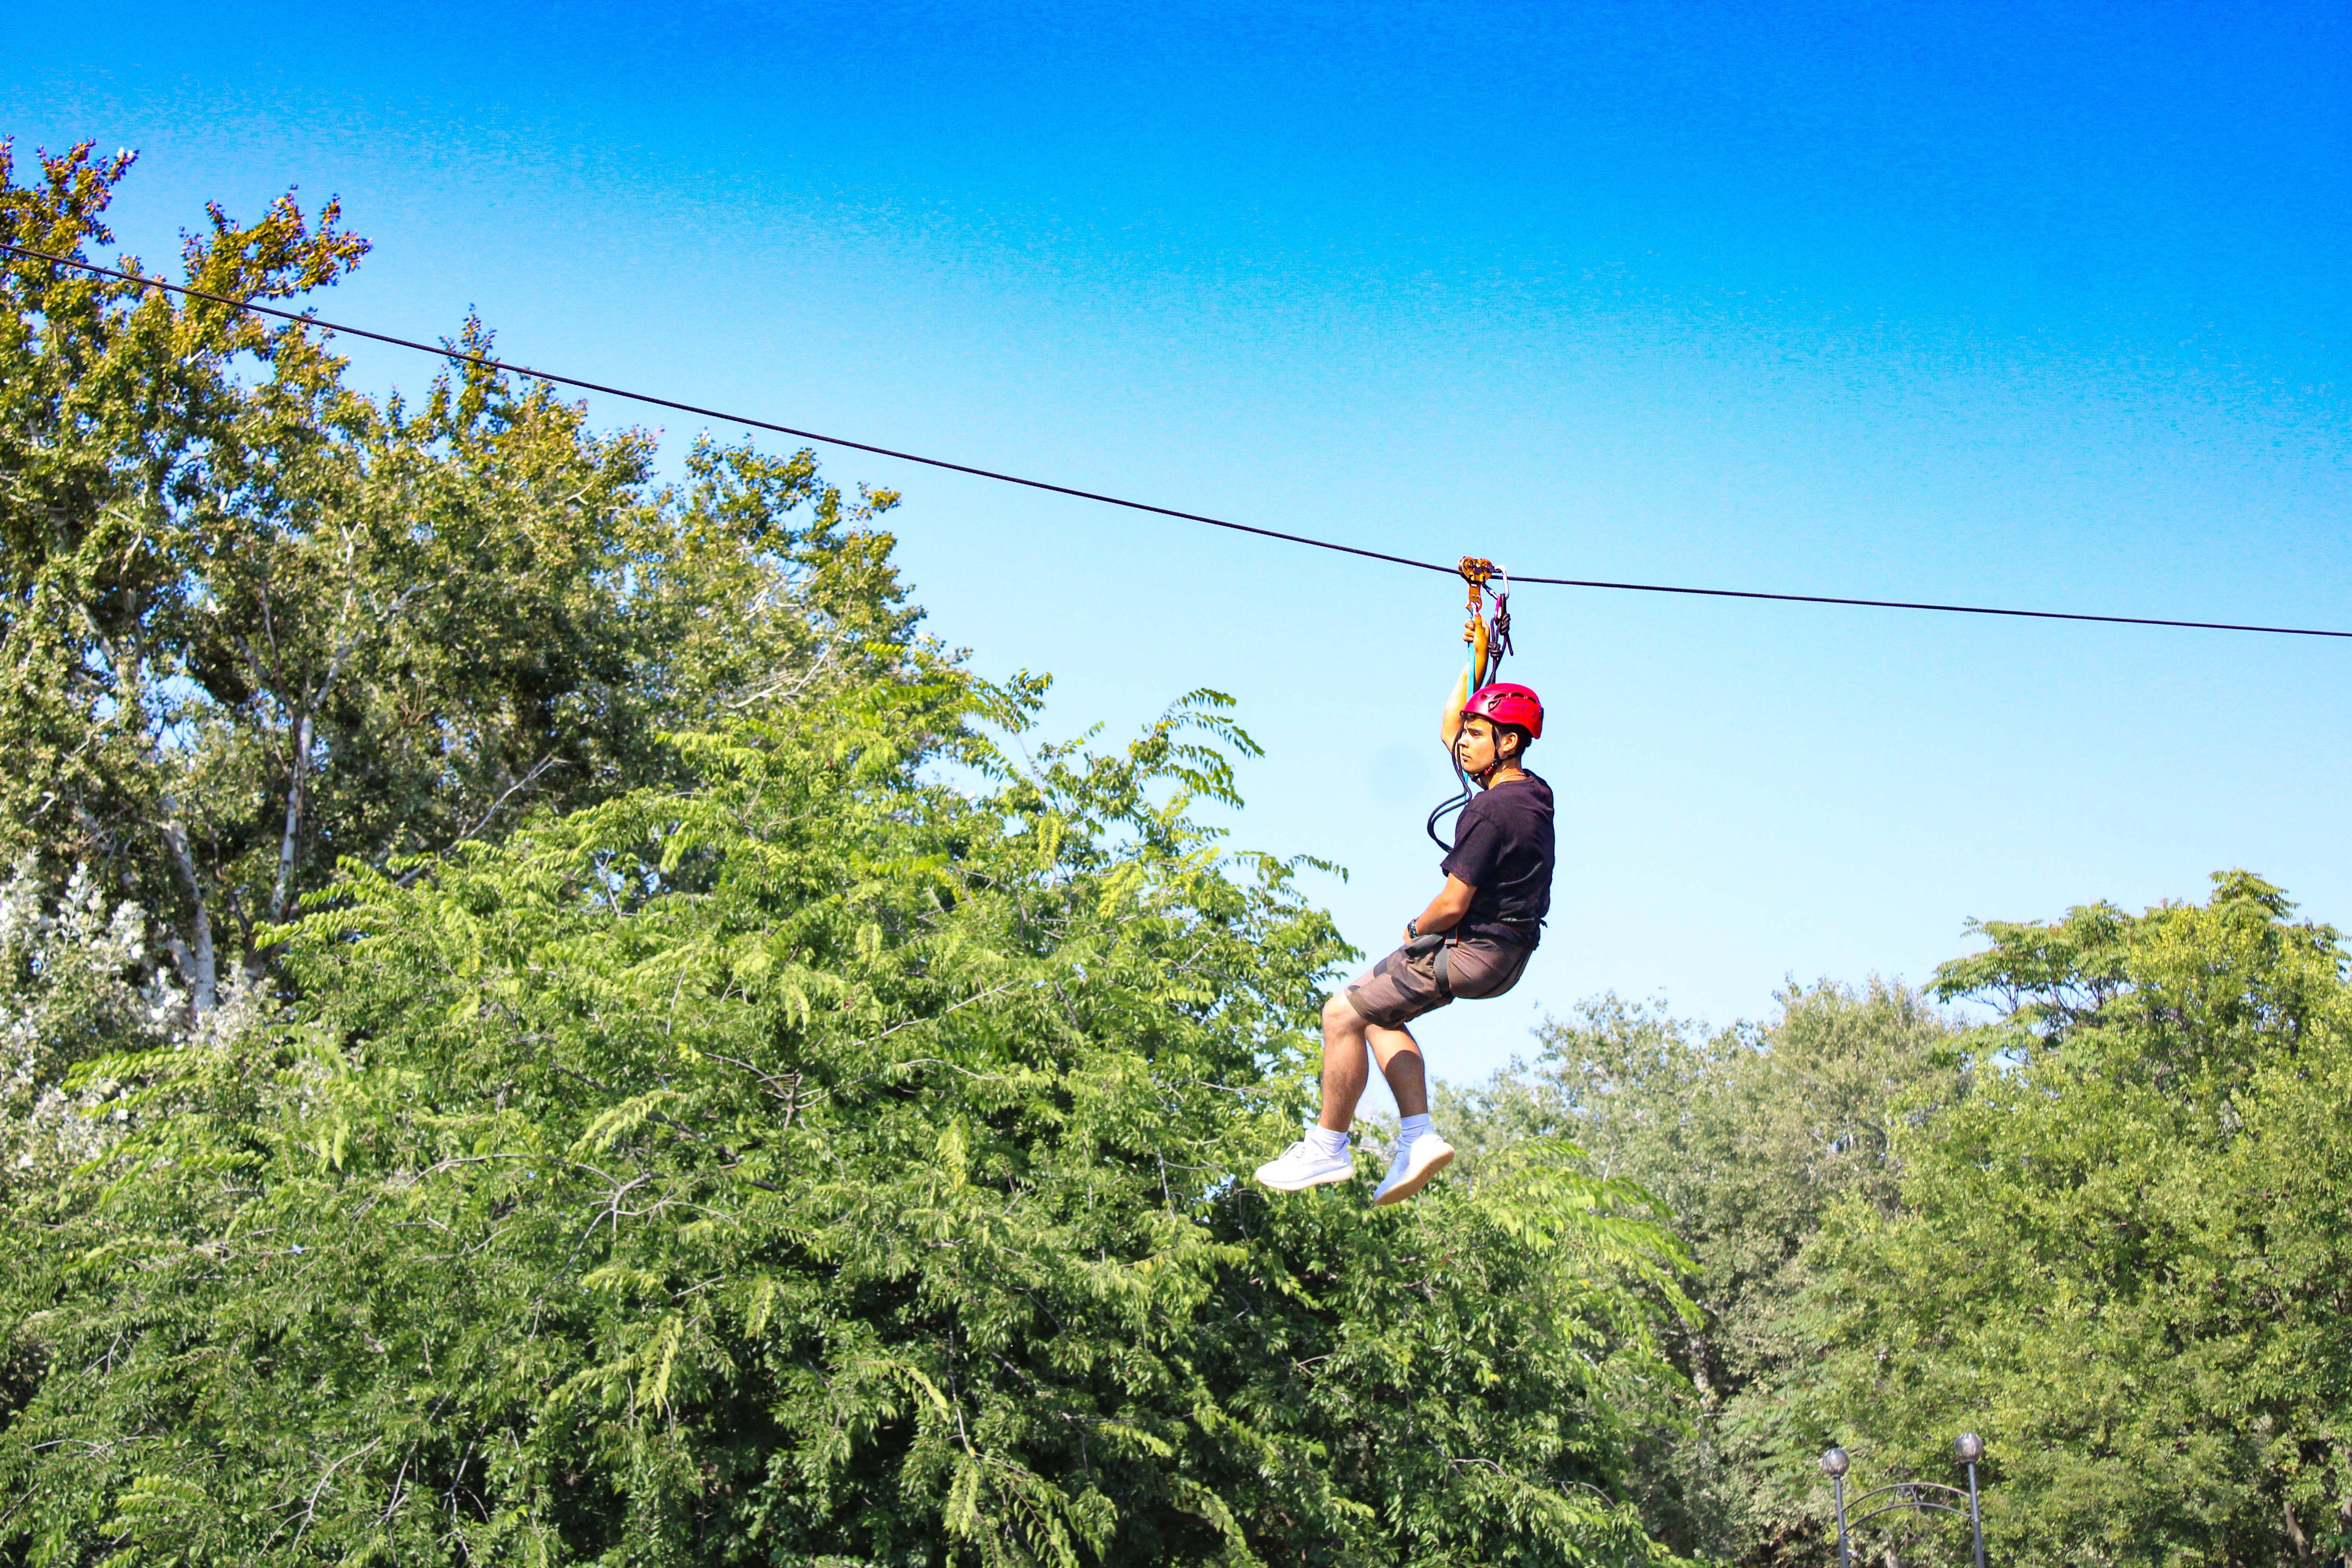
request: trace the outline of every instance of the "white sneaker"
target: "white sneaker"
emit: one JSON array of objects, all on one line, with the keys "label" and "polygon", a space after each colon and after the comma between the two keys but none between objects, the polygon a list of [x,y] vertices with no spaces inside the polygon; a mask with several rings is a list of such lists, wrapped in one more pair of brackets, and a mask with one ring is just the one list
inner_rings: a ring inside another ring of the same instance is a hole
[{"label": "white sneaker", "polygon": [[1349,1180],[1355,1173],[1351,1155],[1345,1153],[1336,1155],[1325,1153],[1304,1139],[1291,1145],[1280,1157],[1258,1167],[1255,1178],[1265,1186],[1281,1191],[1299,1191],[1317,1185]]},{"label": "white sneaker", "polygon": [[1433,1132],[1427,1132],[1398,1151],[1385,1176],[1374,1193],[1372,1201],[1376,1205],[1398,1203],[1416,1194],[1434,1174],[1452,1161],[1456,1151]]}]

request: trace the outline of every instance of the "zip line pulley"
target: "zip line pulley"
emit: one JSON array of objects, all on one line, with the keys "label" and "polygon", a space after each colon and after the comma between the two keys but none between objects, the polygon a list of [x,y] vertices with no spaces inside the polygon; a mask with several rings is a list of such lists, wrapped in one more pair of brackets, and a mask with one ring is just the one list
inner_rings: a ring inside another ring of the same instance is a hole
[{"label": "zip line pulley", "polygon": [[1433,809],[1425,822],[1425,833],[1441,847],[1450,852],[1454,846],[1438,834],[1439,822],[1467,805],[1474,793],[1454,748],[1470,695],[1496,679],[1505,656],[1513,653],[1509,604],[1509,573],[1486,558],[1465,555],[1456,567],[1467,588],[1467,617],[1463,627],[1467,658],[1442,714],[1440,739],[1457,778],[1458,793]]}]

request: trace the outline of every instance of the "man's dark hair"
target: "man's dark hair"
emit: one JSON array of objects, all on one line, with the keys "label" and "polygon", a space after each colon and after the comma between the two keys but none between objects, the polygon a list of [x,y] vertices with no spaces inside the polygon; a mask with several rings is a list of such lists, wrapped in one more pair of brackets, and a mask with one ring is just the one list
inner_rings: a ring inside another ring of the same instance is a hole
[{"label": "man's dark hair", "polygon": [[1533,742],[1535,737],[1524,727],[1514,724],[1496,725],[1497,739],[1506,734],[1516,736],[1519,743],[1512,754],[1515,758],[1522,755]]}]

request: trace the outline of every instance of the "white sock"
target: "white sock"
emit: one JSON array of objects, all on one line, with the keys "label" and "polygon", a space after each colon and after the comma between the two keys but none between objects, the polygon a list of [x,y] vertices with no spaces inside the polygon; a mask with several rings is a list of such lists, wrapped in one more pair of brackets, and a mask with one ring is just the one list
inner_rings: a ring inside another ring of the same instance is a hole
[{"label": "white sock", "polygon": [[1422,1136],[1433,1131],[1430,1114],[1424,1114],[1402,1117],[1400,1142],[1401,1146],[1408,1148]]},{"label": "white sock", "polygon": [[1318,1125],[1308,1130],[1307,1141],[1318,1152],[1335,1157],[1344,1155],[1349,1149],[1349,1136],[1348,1131],[1325,1129]]}]

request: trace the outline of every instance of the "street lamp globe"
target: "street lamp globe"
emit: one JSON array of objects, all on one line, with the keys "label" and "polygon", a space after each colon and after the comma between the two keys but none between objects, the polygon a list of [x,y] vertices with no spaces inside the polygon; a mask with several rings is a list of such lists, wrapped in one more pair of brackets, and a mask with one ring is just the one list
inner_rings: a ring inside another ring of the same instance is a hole
[{"label": "street lamp globe", "polygon": [[1964,1432],[1958,1436],[1954,1445],[1958,1458],[1965,1463],[1974,1463],[1982,1458],[1986,1446],[1980,1436],[1972,1432]]},{"label": "street lamp globe", "polygon": [[1832,1447],[1824,1453],[1820,1461],[1820,1467],[1826,1473],[1834,1478],[1843,1478],[1850,1469],[1850,1458],[1842,1447]]}]

